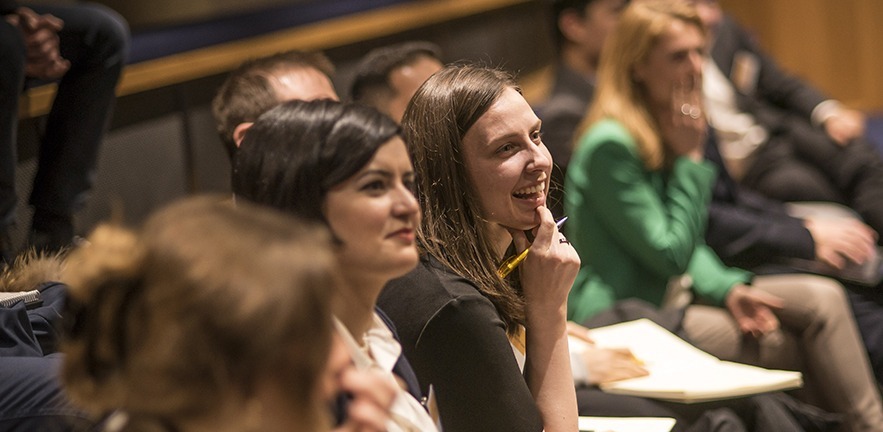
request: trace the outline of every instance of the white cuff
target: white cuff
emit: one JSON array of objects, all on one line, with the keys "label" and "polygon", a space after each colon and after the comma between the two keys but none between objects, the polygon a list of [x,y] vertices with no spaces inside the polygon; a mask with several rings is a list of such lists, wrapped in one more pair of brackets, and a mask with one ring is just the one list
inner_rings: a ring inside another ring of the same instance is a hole
[{"label": "white cuff", "polygon": [[831,117],[838,114],[843,108],[842,104],[838,100],[829,99],[818,104],[811,113],[811,121],[814,126],[821,127]]},{"label": "white cuff", "polygon": [[584,342],[573,337],[568,337],[568,342],[573,380],[575,385],[585,384],[589,384],[588,378],[589,374],[582,355],[587,348],[587,344]]}]

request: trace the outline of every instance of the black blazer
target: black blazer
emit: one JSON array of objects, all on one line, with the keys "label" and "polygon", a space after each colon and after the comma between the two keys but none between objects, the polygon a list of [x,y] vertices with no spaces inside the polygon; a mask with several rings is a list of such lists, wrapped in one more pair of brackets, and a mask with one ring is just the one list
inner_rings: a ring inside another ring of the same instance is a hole
[{"label": "black blazer", "polygon": [[718,176],[715,183],[708,215],[708,224],[706,232],[706,241],[727,265],[751,269],[779,258],[790,257],[813,259],[815,255],[815,247],[811,234],[804,226],[802,220],[788,215],[782,203],[762,196],[757,193],[740,187],[728,173],[721,157],[713,131],[710,131],[705,150],[705,158],[718,167]]},{"label": "black blazer", "polygon": [[[827,99],[822,93],[798,78],[783,71],[773,59],[763,52],[747,31],[726,15],[717,30],[717,34],[710,54],[720,69],[734,84],[737,90],[737,102],[740,108],[756,117],[758,121],[773,133],[783,125],[785,116],[797,116],[809,121],[812,110],[820,103]],[[749,85],[738,85],[739,68],[737,64],[747,62],[754,63],[757,67],[756,79],[748,80]]]}]

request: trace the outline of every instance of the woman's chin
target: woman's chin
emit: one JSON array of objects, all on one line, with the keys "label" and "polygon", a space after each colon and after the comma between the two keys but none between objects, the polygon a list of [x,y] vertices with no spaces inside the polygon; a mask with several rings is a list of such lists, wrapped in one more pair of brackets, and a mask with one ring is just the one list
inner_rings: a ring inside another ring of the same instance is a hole
[{"label": "woman's chin", "polygon": [[403,257],[401,261],[397,262],[393,269],[391,267],[390,276],[389,280],[401,277],[411,272],[418,265],[419,261],[419,254],[415,252],[413,256]]}]

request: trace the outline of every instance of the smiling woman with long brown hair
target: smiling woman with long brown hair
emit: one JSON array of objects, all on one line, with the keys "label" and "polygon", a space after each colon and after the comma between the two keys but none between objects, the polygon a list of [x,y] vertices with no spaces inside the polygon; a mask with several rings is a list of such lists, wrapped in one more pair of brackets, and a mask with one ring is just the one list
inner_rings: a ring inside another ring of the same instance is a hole
[{"label": "smiling woman with long brown hair", "polygon": [[[414,95],[403,119],[404,134],[414,157],[418,194],[425,216],[418,234],[424,252],[421,264],[414,272],[389,284],[378,302],[398,326],[406,352],[425,390],[431,385],[436,396],[444,431],[504,430],[509,431],[576,431],[577,410],[566,335],[566,296],[578,268],[579,258],[558,230],[545,204],[553,161],[540,138],[540,122],[509,75],[496,70],[471,66],[450,66],[432,76]],[[529,248],[530,252],[518,268],[508,276],[500,276],[498,267],[505,257]]]}]

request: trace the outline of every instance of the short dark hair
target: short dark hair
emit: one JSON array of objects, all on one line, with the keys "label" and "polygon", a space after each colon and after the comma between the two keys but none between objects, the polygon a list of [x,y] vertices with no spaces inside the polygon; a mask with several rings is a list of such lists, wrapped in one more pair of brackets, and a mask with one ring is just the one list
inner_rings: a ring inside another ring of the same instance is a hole
[{"label": "short dark hair", "polygon": [[323,53],[292,50],[260,58],[248,60],[232,71],[219,89],[212,103],[212,110],[217,126],[218,132],[231,160],[237,149],[233,136],[235,128],[242,123],[256,120],[263,113],[280,102],[268,78],[274,73],[290,69],[314,69],[332,79],[335,67]]},{"label": "short dark hair", "polygon": [[395,93],[389,79],[390,73],[396,69],[413,63],[421,57],[428,57],[441,61],[441,49],[433,43],[422,41],[412,41],[381,47],[367,53],[357,65],[355,75],[350,88],[350,96],[353,101],[376,107],[384,100],[392,97]]},{"label": "short dark hair", "polygon": [[232,181],[233,191],[237,199],[244,199],[260,204],[268,205],[293,214],[307,220],[327,223],[322,210],[322,203],[330,190],[351,177],[368,164],[380,147],[391,139],[400,135],[400,128],[396,122],[373,108],[350,103],[346,104],[330,100],[300,101],[295,100],[281,104],[260,116],[250,129],[234,159]]},{"label": "short dark hair", "polygon": [[584,13],[589,4],[590,4],[597,0],[550,0],[552,12],[551,17],[552,20],[551,27],[554,33],[554,40],[557,48],[560,50],[566,40],[558,25],[558,22],[561,16],[565,11],[572,10],[578,11],[580,14]]}]

